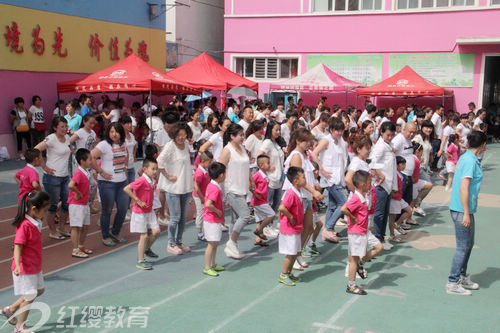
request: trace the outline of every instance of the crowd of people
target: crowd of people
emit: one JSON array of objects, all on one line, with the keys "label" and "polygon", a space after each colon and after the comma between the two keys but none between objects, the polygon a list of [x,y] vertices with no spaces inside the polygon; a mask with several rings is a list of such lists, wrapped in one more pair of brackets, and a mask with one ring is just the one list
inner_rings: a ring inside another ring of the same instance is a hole
[{"label": "crowd of people", "polygon": [[[17,226],[12,267],[15,295],[22,295],[15,303],[1,310],[21,332],[28,312],[13,317],[16,310],[32,301],[43,292],[41,227],[42,219],[49,225],[51,239],[60,240],[70,237],[73,245],[71,256],[84,259],[94,251],[84,245],[91,214],[99,211],[96,204],[100,200],[100,224],[103,245],[111,247],[128,241],[120,235],[125,218],[130,217],[130,232],[139,234],[137,269],[151,270],[155,264],[147,258],[158,258],[151,248],[160,233],[160,224],[168,225],[167,253],[178,255],[192,251],[182,240],[192,197],[196,208],[195,222],[198,241],[207,243],[202,273],[217,277],[225,268],[215,262],[217,248],[225,231],[230,235],[223,252],[230,258],[241,259],[246,255],[239,247],[240,234],[254,221],[254,246],[269,246],[269,239],[278,238],[280,254],[285,256],[278,280],[288,286],[295,286],[301,279],[292,272],[302,271],[310,265],[305,258],[320,255],[316,242],[320,235],[324,241],[338,243],[343,237],[348,239],[347,292],[363,296],[367,293],[354,281],[368,277],[364,264],[382,251],[390,251],[395,243],[404,242],[409,229],[419,224],[412,215],[426,216],[421,204],[432,188],[431,175],[442,177],[451,193],[451,215],[457,230],[457,247],[446,289],[449,294],[466,295],[479,286],[467,277],[467,264],[473,244],[477,195],[482,178],[481,160],[485,150],[488,128],[484,109],[461,114],[438,105],[434,107],[412,105],[396,108],[379,108],[367,101],[363,111],[352,107],[328,106],[324,97],[313,107],[304,106],[302,100],[272,105],[258,100],[239,105],[233,100],[228,101],[226,110],[217,109],[215,98],[194,106],[188,111],[176,97],[166,108],[135,102],[129,110],[122,99],[111,101],[104,95],[102,105],[94,108],[92,97],[86,96],[68,103],[57,103],[47,137],[40,123],[40,97],[33,96],[33,110],[25,111],[22,98],[16,98],[11,120],[18,140],[18,150],[28,164],[14,176],[20,187],[19,210],[13,225]],[[140,170],[133,168],[137,159],[143,160]],[[42,182],[38,179],[37,166],[43,169]],[[324,222],[318,213],[326,209]],[[22,155],[23,139],[28,148]],[[114,206],[116,211],[112,222],[111,217]]]}]

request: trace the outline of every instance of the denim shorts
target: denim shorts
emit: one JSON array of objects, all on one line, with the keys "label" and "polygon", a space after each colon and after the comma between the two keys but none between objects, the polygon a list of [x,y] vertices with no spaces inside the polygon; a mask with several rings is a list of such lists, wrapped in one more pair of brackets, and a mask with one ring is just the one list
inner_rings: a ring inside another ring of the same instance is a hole
[{"label": "denim shorts", "polygon": [[69,176],[64,177],[60,177],[49,175],[44,173],[43,176],[42,181],[44,189],[50,196],[50,206],[48,210],[49,214],[55,214],[57,210],[57,206],[59,201],[61,201],[61,210],[64,214],[68,212],[68,204],[67,202],[69,194],[68,183],[69,185]]}]

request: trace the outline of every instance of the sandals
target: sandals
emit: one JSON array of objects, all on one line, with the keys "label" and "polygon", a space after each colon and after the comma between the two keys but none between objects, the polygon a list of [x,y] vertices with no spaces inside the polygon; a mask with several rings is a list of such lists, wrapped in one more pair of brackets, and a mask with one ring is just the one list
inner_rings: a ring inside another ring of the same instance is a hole
[{"label": "sandals", "polygon": [[403,239],[398,237],[399,236],[390,236],[389,240],[394,242],[399,243],[404,242],[404,240]]},{"label": "sandals", "polygon": [[260,233],[256,230],[253,232],[254,234],[255,235],[263,240],[268,240],[267,236],[265,236],[263,232],[260,232]]},{"label": "sandals", "polygon": [[49,234],[49,237],[56,240],[63,240],[67,238],[61,234],[59,235]]},{"label": "sandals", "polygon": [[111,233],[110,232],[110,237],[115,241],[119,243],[125,243],[128,241],[124,238],[122,238],[118,236],[116,236]]},{"label": "sandals", "polygon": [[56,230],[59,234],[64,236],[65,237],[70,237],[71,235],[67,232],[61,231],[60,228],[57,228]]},{"label": "sandals", "polygon": [[409,219],[405,222],[408,224],[417,226],[420,225],[418,222],[412,219]]},{"label": "sandals", "polygon": [[261,239],[258,241],[254,241],[254,245],[259,246],[261,246],[266,247],[270,245],[266,242],[265,242]]},{"label": "sandals", "polygon": [[407,231],[402,228],[401,225],[396,225],[395,227],[395,231],[396,230],[402,235],[406,235],[407,233]]},{"label": "sandals", "polygon": [[17,323],[17,318],[15,317],[11,317],[14,315],[10,309],[10,307],[8,306],[5,307],[1,309],[1,314],[7,318],[10,325],[16,325]]},{"label": "sandals", "polygon": [[78,248],[80,249],[80,250],[86,254],[93,254],[93,250],[85,248],[85,247],[82,246]]},{"label": "sandals", "polygon": [[81,258],[87,258],[90,256],[84,252],[80,249],[74,249],[72,253],[72,257]]},{"label": "sandals", "polygon": [[348,293],[354,294],[357,295],[367,295],[367,292],[359,287],[360,286],[355,285],[352,287],[351,288],[348,284],[346,291]]},{"label": "sandals", "polygon": [[109,239],[107,240],[102,240],[102,243],[106,246],[110,247],[114,247],[116,244],[113,240]]}]

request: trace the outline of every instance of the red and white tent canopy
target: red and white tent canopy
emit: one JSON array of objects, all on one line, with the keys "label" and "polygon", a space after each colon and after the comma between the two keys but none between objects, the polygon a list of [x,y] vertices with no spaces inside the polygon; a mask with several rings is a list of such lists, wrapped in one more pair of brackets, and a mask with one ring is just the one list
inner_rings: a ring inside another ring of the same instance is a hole
[{"label": "red and white tent canopy", "polygon": [[404,68],[392,76],[376,84],[369,87],[361,88],[356,91],[357,95],[368,96],[436,96],[453,95],[453,91],[439,86],[427,80],[419,75],[409,66],[405,66]]},{"label": "red and white tent canopy", "polygon": [[291,79],[269,85],[271,90],[289,90],[296,91],[319,92],[324,92],[347,91],[363,86],[362,84],[348,79],[336,73],[323,64],[321,63],[304,73]]},{"label": "red and white tent canopy", "polygon": [[57,91],[60,93],[85,93],[108,92],[132,92],[151,91],[157,93],[182,93],[186,94],[201,93],[201,90],[193,87],[187,83],[169,77],[168,74],[163,73],[145,62],[135,54],[131,55],[110,67],[80,79],[57,83]]}]

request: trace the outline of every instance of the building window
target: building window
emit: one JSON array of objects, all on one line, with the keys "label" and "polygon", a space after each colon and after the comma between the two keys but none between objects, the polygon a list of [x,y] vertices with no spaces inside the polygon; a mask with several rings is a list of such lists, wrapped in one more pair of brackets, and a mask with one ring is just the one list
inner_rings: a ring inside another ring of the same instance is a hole
[{"label": "building window", "polygon": [[247,78],[264,79],[280,79],[291,78],[297,76],[298,70],[298,58],[246,58],[239,57],[235,59],[235,72],[238,74]]},{"label": "building window", "polygon": [[382,0],[313,0],[313,11],[316,12],[339,11],[347,11],[370,10],[378,10],[382,9]]},{"label": "building window", "polygon": [[[443,8],[450,7],[471,6],[475,6],[475,0],[397,0],[397,9],[403,9],[426,8]],[[500,0],[491,0],[494,1],[498,1],[500,4]]]}]

